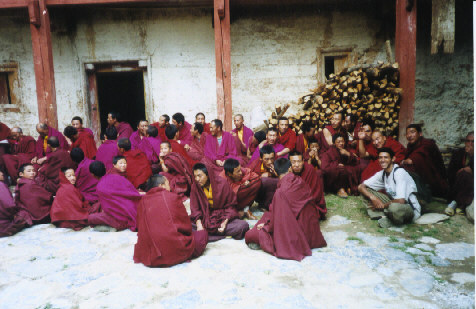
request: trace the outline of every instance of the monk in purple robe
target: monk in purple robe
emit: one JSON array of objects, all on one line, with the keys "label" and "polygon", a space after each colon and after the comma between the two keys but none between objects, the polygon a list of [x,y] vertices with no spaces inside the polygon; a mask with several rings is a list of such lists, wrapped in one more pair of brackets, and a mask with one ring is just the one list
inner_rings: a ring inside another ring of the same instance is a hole
[{"label": "monk in purple robe", "polygon": [[204,151],[205,147],[206,138],[208,134],[204,132],[204,126],[200,123],[197,122],[192,125],[191,130],[192,140],[187,150],[187,152],[190,158],[195,161],[201,161],[205,155]]},{"label": "monk in purple robe", "polygon": [[22,230],[27,224],[22,218],[17,216],[20,209],[15,203],[11,193],[7,185],[3,182],[4,178],[3,172],[0,172],[0,237],[4,237],[13,235]]},{"label": "monk in purple robe", "polygon": [[9,142],[10,144],[10,154],[6,154],[0,157],[0,166],[3,160],[4,167],[7,173],[11,180],[11,184],[15,186],[18,175],[18,169],[22,164],[30,163],[35,155],[35,140],[30,136],[24,136],[22,132],[21,128],[15,127],[11,130],[11,134]]},{"label": "monk in purple robe", "polygon": [[205,133],[210,134],[210,123],[206,123],[206,118],[204,113],[200,112],[196,114],[195,119],[196,122],[201,124],[203,127]]},{"label": "monk in purple robe", "polygon": [[179,133],[178,142],[180,144],[185,147],[186,145],[190,145],[192,138],[190,132],[191,127],[190,123],[186,122],[184,117],[182,113],[177,113],[172,116],[172,122],[177,128]]},{"label": "monk in purple robe", "polygon": [[111,169],[113,165],[112,161],[115,156],[119,155],[119,150],[117,146],[117,131],[115,127],[108,127],[105,132],[105,139],[101,146],[98,149],[96,155],[96,159],[104,164],[107,170]]},{"label": "monk in purple robe", "polygon": [[109,126],[107,127],[115,127],[117,131],[117,139],[125,138],[129,138],[132,134],[133,130],[129,123],[121,121],[119,121],[120,119],[120,114],[116,112],[109,112],[108,115],[107,121]]},{"label": "monk in purple robe", "polygon": [[161,143],[160,161],[161,169],[160,174],[164,176],[168,179],[170,186],[170,191],[175,193],[182,197],[185,201],[190,194],[190,192],[193,182],[194,176],[191,168],[188,163],[183,156],[178,153],[172,151],[171,145],[167,140]]},{"label": "monk in purple robe", "polygon": [[147,131],[149,124],[147,120],[140,120],[138,123],[137,127],[137,131],[134,131],[129,138],[131,142],[131,146],[133,150],[135,149],[139,149],[143,151],[142,143],[145,139],[146,140]]},{"label": "monk in purple robe", "polygon": [[235,239],[243,239],[250,226],[245,221],[238,219],[237,202],[236,195],[232,190],[225,179],[208,173],[207,167],[201,163],[197,163],[193,169],[195,180],[193,184],[190,197],[191,217],[192,223],[195,223],[197,231],[206,230],[208,233],[210,242],[219,240],[229,236]]},{"label": "monk in purple robe", "polygon": [[239,161],[243,164],[243,160],[242,155],[237,151],[236,146],[235,139],[232,134],[223,131],[223,125],[222,120],[216,119],[211,122],[210,130],[211,134],[207,138],[205,142],[205,150],[204,148],[205,156],[208,158],[218,166],[222,167],[226,159],[231,158],[235,159]]},{"label": "monk in purple robe", "polygon": [[90,159],[93,159],[96,155],[97,150],[95,141],[93,135],[85,131],[80,132],[72,126],[67,126],[63,132],[66,137],[72,142],[71,149],[76,148],[81,148],[85,156]]},{"label": "monk in purple robe", "polygon": [[124,156],[116,156],[113,160],[113,167],[106,175],[101,177],[99,181],[96,189],[101,207],[101,212],[90,214],[88,218],[88,224],[93,226],[98,225],[104,225],[109,226],[118,230],[122,230],[128,228],[135,232],[137,228],[136,216],[137,218],[137,206],[141,199],[141,195],[132,184],[125,176],[127,168],[127,162]]},{"label": "monk in purple robe", "polygon": [[245,240],[249,247],[253,249],[261,249],[279,258],[300,261],[305,257],[312,255],[311,249],[325,247],[327,244],[320,230],[319,221],[319,213],[315,204],[315,200],[309,188],[302,179],[291,172],[291,164],[288,159],[282,158],[275,161],[275,169],[278,174],[280,179],[276,193],[270,206],[270,211],[265,213],[255,226],[255,227],[246,233]]},{"label": "monk in purple robe", "polygon": [[260,155],[259,149],[266,145],[270,145],[273,147],[274,151],[276,154],[276,158],[279,158],[279,154],[283,152],[284,148],[285,149],[283,145],[277,143],[278,137],[278,133],[277,129],[273,128],[269,128],[266,135],[266,140],[262,141],[259,145],[259,146],[254,152],[247,166],[251,166],[252,162],[258,159],[259,159]]},{"label": "monk in purple robe", "polygon": [[85,157],[83,152],[81,148],[73,148],[70,154],[71,158],[78,166],[75,172],[75,181],[76,187],[88,202],[92,204],[96,203],[98,201],[98,197],[96,191],[98,180],[90,173],[89,168],[90,164],[94,161]]},{"label": "monk in purple robe", "polygon": [[247,150],[249,146],[250,138],[254,135],[253,131],[244,125],[244,120],[243,115],[239,114],[238,114],[234,116],[234,123],[235,127],[232,131],[233,136],[237,136],[240,143],[240,148],[238,148],[243,156],[247,156]]},{"label": "monk in purple robe", "polygon": [[248,159],[251,159],[252,156],[257,149],[259,149],[259,145],[265,140],[266,140],[266,135],[267,135],[265,131],[257,131],[259,132],[255,132],[253,136],[249,138],[248,143],[247,155]]},{"label": "monk in purple robe", "polygon": [[[59,148],[65,150],[69,150],[69,145],[66,139],[62,133],[51,127],[50,127],[44,123],[39,123],[41,124],[37,124],[36,129],[39,134],[39,136],[36,142],[35,149],[35,156],[32,158],[31,163],[41,165],[46,159],[46,155],[52,151],[47,142],[49,137],[56,137],[59,142]],[[40,159],[40,163],[38,162]],[[38,167],[37,165],[34,167]]]},{"label": "monk in purple robe", "polygon": [[72,118],[71,124],[74,128],[78,129],[77,130],[80,134],[84,132],[94,136],[94,134],[92,130],[88,128],[84,128],[83,125],[83,121],[81,117],[77,116],[76,116]]}]

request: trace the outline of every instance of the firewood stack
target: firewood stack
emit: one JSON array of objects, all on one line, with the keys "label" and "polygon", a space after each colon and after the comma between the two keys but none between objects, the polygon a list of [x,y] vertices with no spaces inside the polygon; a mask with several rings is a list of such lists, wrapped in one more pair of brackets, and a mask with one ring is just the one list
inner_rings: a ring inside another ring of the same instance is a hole
[{"label": "firewood stack", "polygon": [[[359,121],[369,117],[375,122],[377,128],[388,135],[396,136],[398,129],[398,112],[400,108],[399,103],[402,90],[399,86],[399,69],[398,64],[386,64],[380,63],[372,65],[363,65],[350,67],[335,75],[331,74],[326,83],[320,85],[310,94],[300,98],[298,104],[302,105],[302,111],[288,117],[291,125],[297,134],[302,134],[301,127],[304,122],[311,122],[317,129],[321,129],[326,125],[330,123],[330,119],[335,112],[343,111],[347,114],[351,113],[358,116]],[[265,123],[267,127],[276,126],[279,118],[289,109],[289,104],[283,107],[276,105],[276,110]]]}]

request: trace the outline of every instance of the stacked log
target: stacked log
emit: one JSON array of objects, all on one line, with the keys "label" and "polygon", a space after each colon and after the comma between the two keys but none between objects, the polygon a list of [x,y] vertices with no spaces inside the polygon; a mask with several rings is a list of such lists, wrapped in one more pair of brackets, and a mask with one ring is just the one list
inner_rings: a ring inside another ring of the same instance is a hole
[{"label": "stacked log", "polygon": [[[361,122],[365,118],[371,118],[375,123],[376,127],[388,135],[396,136],[398,132],[398,114],[400,107],[399,103],[402,90],[399,86],[399,68],[397,63],[393,64],[378,63],[374,65],[363,65],[346,68],[337,74],[331,74],[326,82],[320,85],[309,94],[299,99],[298,104],[302,105],[302,110],[295,114],[288,117],[296,134],[302,134],[301,127],[304,122],[312,123],[319,131],[326,125],[330,123],[330,119],[335,112],[342,111],[347,114],[355,114]],[[289,104],[282,108],[278,105],[266,123],[267,127],[276,126],[279,118],[289,109]]]}]

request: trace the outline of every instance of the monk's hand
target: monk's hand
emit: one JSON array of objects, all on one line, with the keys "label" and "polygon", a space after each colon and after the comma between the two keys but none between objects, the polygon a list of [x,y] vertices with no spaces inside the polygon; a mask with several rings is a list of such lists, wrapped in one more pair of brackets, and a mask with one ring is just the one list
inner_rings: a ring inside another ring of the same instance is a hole
[{"label": "monk's hand", "polygon": [[44,158],[37,159],[37,164],[41,165],[42,164],[46,161],[47,158],[46,157],[42,157]]},{"label": "monk's hand", "polygon": [[204,228],[202,224],[201,220],[197,220],[196,222],[197,230],[198,231],[204,230]]},{"label": "monk's hand", "polygon": [[257,230],[261,230],[264,226],[264,223],[261,223],[256,226],[257,228]]},{"label": "monk's hand", "polygon": [[31,160],[31,164],[36,164],[37,163],[37,159],[39,158],[35,157]]},{"label": "monk's hand", "polygon": [[261,149],[265,144],[267,142],[266,139],[262,141],[259,145],[259,149]]},{"label": "monk's hand", "polygon": [[186,151],[190,151],[191,148],[190,147],[187,143],[185,146],[184,144],[184,148]]},{"label": "monk's hand", "polygon": [[248,186],[250,183],[249,179],[248,181],[247,179],[243,184],[244,186]]},{"label": "monk's hand", "polygon": [[216,164],[219,166],[223,166],[224,165],[224,161],[220,160],[216,160]]},{"label": "monk's hand", "polygon": [[225,219],[221,224],[219,228],[218,227],[218,232],[220,233],[224,233],[228,222],[228,219]]},{"label": "monk's hand", "polygon": [[413,161],[409,158],[404,160],[401,162],[405,165],[412,165],[413,163]]},{"label": "monk's hand", "polygon": [[236,132],[232,132],[234,131],[231,132],[232,136],[237,136]]},{"label": "monk's hand", "polygon": [[339,169],[343,169],[345,166],[343,164],[339,163],[338,166]]},{"label": "monk's hand", "polygon": [[350,152],[345,149],[339,149],[340,154],[346,156],[350,156]]},{"label": "monk's hand", "polygon": [[364,131],[359,131],[358,134],[358,138],[361,140],[365,140],[365,136],[366,138],[365,133]]}]

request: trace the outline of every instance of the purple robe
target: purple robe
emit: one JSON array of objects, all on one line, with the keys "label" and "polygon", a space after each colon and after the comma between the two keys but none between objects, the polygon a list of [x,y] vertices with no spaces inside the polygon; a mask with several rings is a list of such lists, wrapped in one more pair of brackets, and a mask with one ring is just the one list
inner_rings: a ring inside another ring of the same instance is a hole
[{"label": "purple robe", "polygon": [[236,148],[235,137],[231,133],[227,132],[223,132],[221,145],[219,145],[216,137],[212,135],[207,136],[205,143],[204,152],[205,156],[211,160],[215,163],[216,160],[221,160],[223,161],[229,158],[237,159],[243,165],[243,158],[239,154]]},{"label": "purple robe", "polygon": [[187,123],[189,122],[184,121],[184,123],[182,127],[179,131],[179,135],[178,140],[179,140],[181,145],[190,145],[190,144],[192,141],[192,137],[190,132],[191,128],[191,124]]},{"label": "purple robe", "polygon": [[98,201],[98,197],[96,191],[96,187],[99,181],[90,173],[89,169],[89,165],[94,161],[85,157],[84,160],[80,162],[77,168],[75,173],[76,177],[76,188],[79,190],[86,200],[92,204]]},{"label": "purple robe", "polygon": [[141,138],[139,131],[134,131],[129,138],[131,143],[131,149],[138,149],[142,150],[141,146],[146,137]]},{"label": "purple robe", "polygon": [[[256,148],[256,149],[253,154],[248,164],[248,166],[251,165],[252,162],[260,158],[260,153],[259,148]],[[276,144],[272,145],[274,150],[276,154],[281,151],[284,150],[284,146],[280,144]],[[282,156],[282,157],[286,157],[287,156]],[[275,159],[279,158],[281,157],[276,157],[278,158]],[[267,145],[267,144],[268,143],[264,144]]]},{"label": "purple robe", "polygon": [[129,123],[125,122],[118,122],[116,126],[115,125],[117,132],[117,140],[121,139],[122,138],[130,138],[133,132],[133,130]]},{"label": "purple robe", "polygon": [[0,182],[0,237],[11,236],[18,232],[26,226],[26,222],[16,215],[20,209],[20,208],[16,206],[11,193],[6,184]]},{"label": "purple robe", "polygon": [[143,147],[140,149],[145,152],[148,159],[151,163],[155,163],[159,161],[160,151],[160,147],[161,141],[160,137],[146,137],[143,143]]},{"label": "purple robe", "polygon": [[[48,132],[47,136],[50,137],[54,136],[58,138],[60,145],[59,149],[69,150],[69,145],[62,133],[53,128],[49,126],[48,128]],[[51,149],[48,145],[45,153],[43,148],[44,144],[44,140],[45,139],[40,136],[39,136],[36,142],[35,149],[35,155],[37,158],[41,158],[45,156],[46,156],[46,154],[51,152]]]},{"label": "purple robe", "polygon": [[96,160],[101,162],[105,165],[106,169],[107,170],[108,170],[113,167],[112,161],[114,157],[119,155],[119,151],[117,145],[117,140],[106,140],[98,149],[96,155]]},{"label": "purple robe", "polygon": [[[242,141],[245,145],[247,149],[249,147],[249,143],[250,137],[252,137],[254,134],[252,130],[247,127],[243,125],[243,139]],[[236,128],[232,130],[232,132],[236,133],[238,137],[238,131]]]}]

